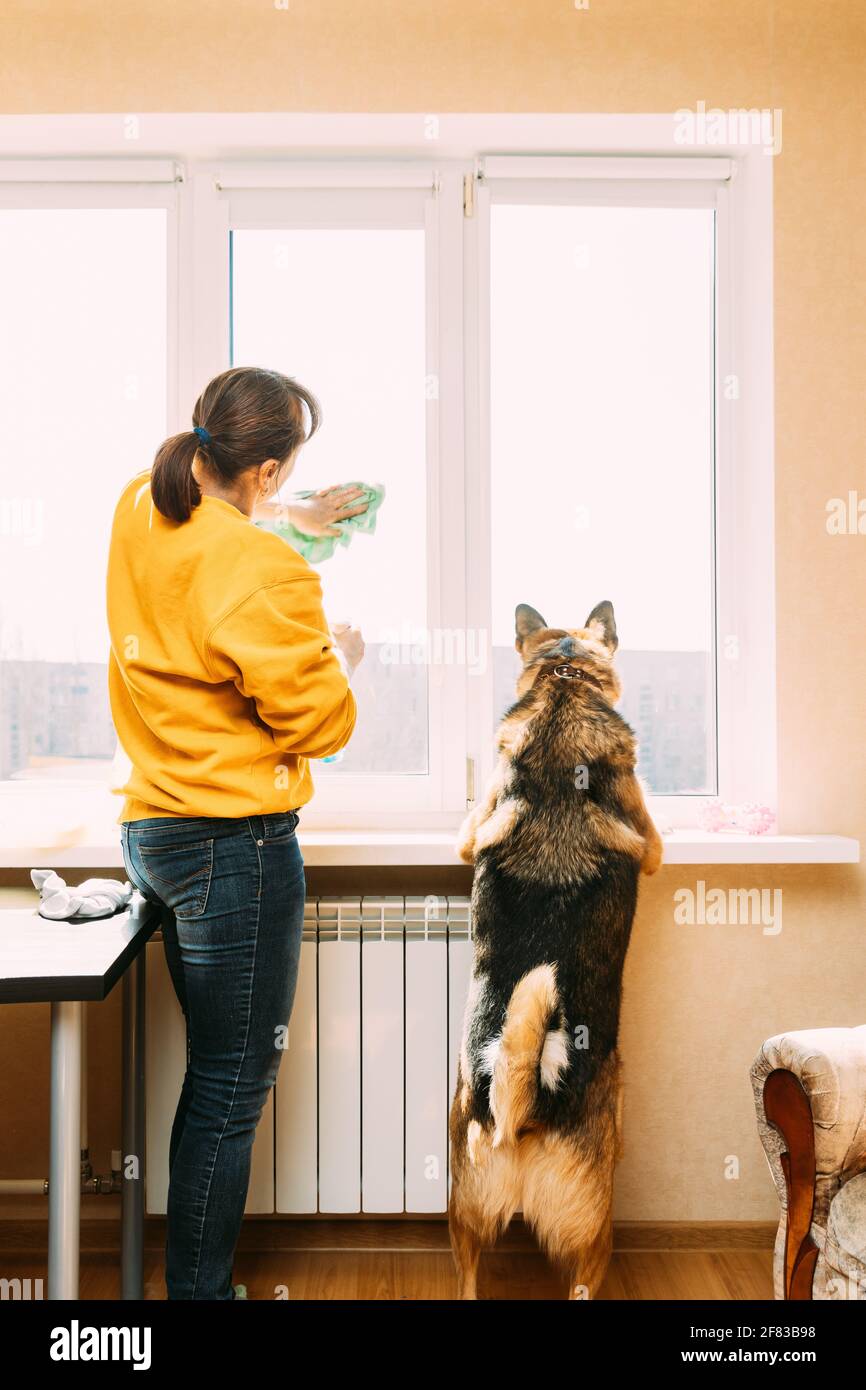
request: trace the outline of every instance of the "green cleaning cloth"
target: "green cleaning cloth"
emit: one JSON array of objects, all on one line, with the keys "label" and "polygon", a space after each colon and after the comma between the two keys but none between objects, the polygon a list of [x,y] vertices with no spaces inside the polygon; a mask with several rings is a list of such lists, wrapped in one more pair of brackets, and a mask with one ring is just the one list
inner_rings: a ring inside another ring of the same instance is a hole
[{"label": "green cleaning cloth", "polygon": [[[365,500],[367,504],[366,511],[334,523],[341,535],[335,536],[331,535],[311,537],[298,530],[292,523],[276,524],[273,530],[295,548],[310,564],[317,564],[332,557],[338,544],[344,546],[349,544],[353,534],[358,533],[374,534],[376,528],[377,512],[385,496],[385,485],[369,485],[359,481],[346,483],[340,486],[361,488],[362,496],[355,499],[352,505],[358,505]],[[295,493],[296,498],[305,499],[313,495],[312,490]]]}]

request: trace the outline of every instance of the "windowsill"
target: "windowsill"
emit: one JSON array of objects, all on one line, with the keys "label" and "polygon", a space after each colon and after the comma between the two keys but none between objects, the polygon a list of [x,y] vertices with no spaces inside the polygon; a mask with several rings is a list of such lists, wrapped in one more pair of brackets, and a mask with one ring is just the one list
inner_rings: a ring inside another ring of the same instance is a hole
[{"label": "windowsill", "polygon": [[[756,835],[679,830],[664,835],[665,865],[744,864],[850,864],[860,862],[860,847],[857,839],[832,835]],[[348,831],[305,830],[297,834],[307,867],[398,866],[461,866],[454,849],[456,831]],[[102,845],[82,845],[59,848],[20,847],[0,849],[0,868],[50,867],[55,869],[124,868],[119,842]]]}]

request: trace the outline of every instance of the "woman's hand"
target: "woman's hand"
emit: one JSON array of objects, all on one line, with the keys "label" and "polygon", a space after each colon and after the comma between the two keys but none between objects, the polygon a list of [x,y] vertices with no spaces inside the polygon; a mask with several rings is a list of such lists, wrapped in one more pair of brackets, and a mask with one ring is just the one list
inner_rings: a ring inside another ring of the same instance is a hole
[{"label": "woman's hand", "polygon": [[353,486],[335,485],[316,492],[308,498],[295,500],[284,507],[289,519],[299,532],[308,536],[333,536],[341,533],[334,523],[367,511],[367,501],[356,501],[364,496],[362,489]]},{"label": "woman's hand", "polygon": [[365,644],[360,630],[345,622],[333,624],[331,630],[336,644],[343,654],[350,673],[354,671],[364,656],[365,650]]}]

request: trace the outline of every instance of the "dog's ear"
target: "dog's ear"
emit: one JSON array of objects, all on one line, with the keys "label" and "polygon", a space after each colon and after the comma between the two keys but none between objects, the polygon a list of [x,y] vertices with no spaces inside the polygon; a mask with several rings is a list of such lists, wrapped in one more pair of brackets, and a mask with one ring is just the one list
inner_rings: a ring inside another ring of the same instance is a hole
[{"label": "dog's ear", "polygon": [[595,606],[586,620],[585,628],[595,634],[607,645],[611,652],[615,651],[618,645],[618,638],[613,607],[610,601],[605,600]]},{"label": "dog's ear", "polygon": [[516,646],[519,650],[524,640],[534,632],[540,630],[545,629],[547,625],[543,617],[531,606],[524,604],[518,604],[515,611],[515,620]]}]

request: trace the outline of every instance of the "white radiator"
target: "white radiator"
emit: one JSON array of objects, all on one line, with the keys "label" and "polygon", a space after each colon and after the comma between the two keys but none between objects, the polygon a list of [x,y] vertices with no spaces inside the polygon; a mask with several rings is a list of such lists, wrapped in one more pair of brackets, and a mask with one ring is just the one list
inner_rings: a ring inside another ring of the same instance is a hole
[{"label": "white radiator", "polygon": [[[425,1213],[446,1211],[448,1188],[448,1111],[454,1086],[471,965],[471,923],[467,897],[309,898],[306,903],[300,969],[286,1053],[255,1137],[247,1213]],[[146,1209],[155,1215],[166,1211],[169,1135],[185,1066],[185,1027],[166,967],[161,939],[149,942],[147,960]]]}]

